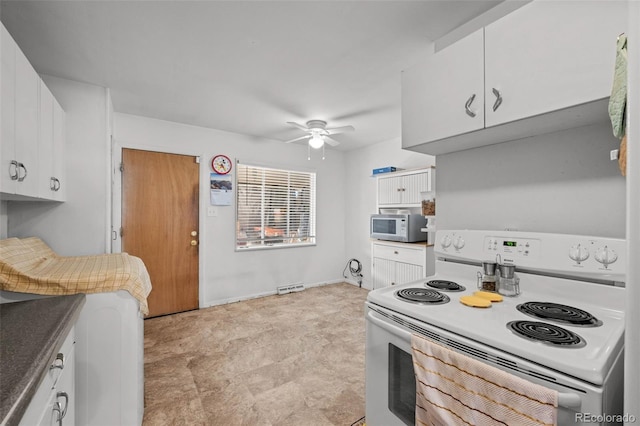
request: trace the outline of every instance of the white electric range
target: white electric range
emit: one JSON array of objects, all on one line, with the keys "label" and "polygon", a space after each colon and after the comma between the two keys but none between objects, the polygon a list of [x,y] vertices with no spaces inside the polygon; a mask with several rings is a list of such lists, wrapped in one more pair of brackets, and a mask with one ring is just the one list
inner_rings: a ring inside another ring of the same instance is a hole
[{"label": "white electric range", "polygon": [[[367,425],[414,425],[415,389],[410,343],[412,333],[417,333],[464,354],[531,381],[559,391],[558,424],[616,424],[622,414],[623,388],[623,362],[626,249],[625,240],[583,236],[502,231],[437,231],[435,252],[436,256],[435,275],[418,281],[371,291],[367,299],[366,400]],[[461,303],[460,298],[477,292],[481,261],[495,260],[498,254],[502,263],[516,265],[520,294],[492,304],[487,308],[474,308]]]}]

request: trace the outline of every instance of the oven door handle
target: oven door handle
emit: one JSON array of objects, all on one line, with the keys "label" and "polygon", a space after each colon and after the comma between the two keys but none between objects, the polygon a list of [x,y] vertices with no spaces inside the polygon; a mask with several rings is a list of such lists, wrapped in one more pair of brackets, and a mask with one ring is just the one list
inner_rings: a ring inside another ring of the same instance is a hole
[{"label": "oven door handle", "polygon": [[580,395],[573,393],[558,393],[558,407],[567,408],[571,409],[574,408],[580,408],[582,401]]},{"label": "oven door handle", "polygon": [[410,343],[411,341],[411,333],[401,328],[388,323],[378,318],[373,315],[373,311],[369,311],[366,318],[376,325],[382,328],[396,336],[401,338],[406,341]]},{"label": "oven door handle", "polygon": [[[367,314],[367,319],[373,323],[396,336],[401,338],[406,341],[411,341],[412,333],[409,332],[401,328],[384,321],[378,318],[374,315],[374,311],[369,311]],[[582,401],[580,395],[573,393],[562,393],[558,392],[558,407],[573,409],[571,408],[580,408]]]}]

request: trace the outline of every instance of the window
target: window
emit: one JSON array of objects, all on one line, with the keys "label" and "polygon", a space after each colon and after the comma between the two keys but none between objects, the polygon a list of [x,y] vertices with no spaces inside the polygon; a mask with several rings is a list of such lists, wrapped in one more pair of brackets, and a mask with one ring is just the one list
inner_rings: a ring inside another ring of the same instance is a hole
[{"label": "window", "polygon": [[283,170],[242,164],[237,165],[237,210],[236,249],[244,249],[274,247],[284,247],[315,244],[316,202],[316,173]]}]

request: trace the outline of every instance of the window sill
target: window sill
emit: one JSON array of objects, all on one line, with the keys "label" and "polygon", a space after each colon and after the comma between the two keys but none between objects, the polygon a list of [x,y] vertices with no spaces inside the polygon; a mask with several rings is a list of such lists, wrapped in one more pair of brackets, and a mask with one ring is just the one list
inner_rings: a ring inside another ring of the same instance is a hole
[{"label": "window sill", "polygon": [[236,246],[235,250],[236,252],[255,251],[277,249],[289,249],[303,247],[316,246],[316,242],[311,243],[307,243],[285,244],[279,244],[256,246],[248,246],[244,247],[240,246]]}]

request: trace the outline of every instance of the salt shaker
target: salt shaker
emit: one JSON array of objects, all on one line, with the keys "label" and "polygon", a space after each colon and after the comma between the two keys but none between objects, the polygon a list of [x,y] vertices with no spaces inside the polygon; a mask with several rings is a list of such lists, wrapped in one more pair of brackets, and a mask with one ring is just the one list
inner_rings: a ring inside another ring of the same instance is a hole
[{"label": "salt shaker", "polygon": [[499,281],[498,292],[503,295],[511,297],[516,296],[520,293],[519,286],[519,278],[515,274],[515,270],[516,266],[509,264],[499,264],[498,267],[499,274],[498,275],[498,283]]}]

